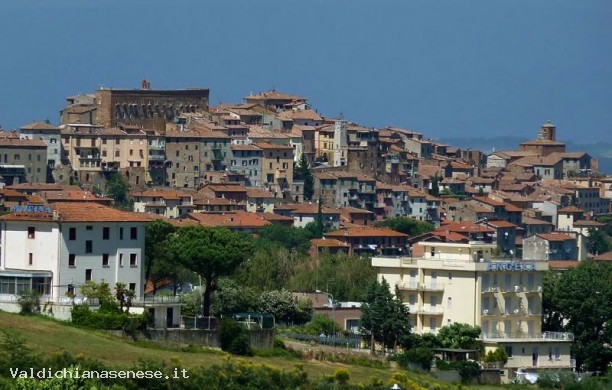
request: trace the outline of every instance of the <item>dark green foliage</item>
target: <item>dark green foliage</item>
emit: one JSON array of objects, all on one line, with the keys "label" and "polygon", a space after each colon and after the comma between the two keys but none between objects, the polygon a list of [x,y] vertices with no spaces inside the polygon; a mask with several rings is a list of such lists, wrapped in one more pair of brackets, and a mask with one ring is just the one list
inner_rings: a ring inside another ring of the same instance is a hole
[{"label": "dark green foliage", "polygon": [[212,298],[212,313],[216,316],[223,314],[242,312],[250,312],[257,311],[258,309],[259,294],[252,288],[242,286],[234,280],[227,278],[220,278],[217,289],[213,294]]},{"label": "dark green foliage", "polygon": [[288,285],[296,267],[304,261],[304,256],[300,256],[297,252],[288,250],[277,245],[270,245],[263,247],[258,244],[259,247],[253,255],[239,267],[234,277],[242,286],[249,287],[259,292],[278,289]]},{"label": "dark green foliage", "polygon": [[444,326],[438,331],[437,338],[441,347],[446,348],[471,349],[480,349],[481,346],[477,340],[480,336],[481,330],[479,326],[472,326],[468,324],[458,323],[456,322],[450,325]]},{"label": "dark green foliage", "polygon": [[210,228],[198,226],[181,227],[169,240],[169,247],[172,253],[184,267],[200,275],[205,283],[205,288],[203,294],[203,316],[210,317],[211,295],[217,288],[216,284],[219,277],[231,275],[248,257],[252,255],[253,247],[252,240],[246,235],[231,232],[223,228]]},{"label": "dark green foliage", "polygon": [[294,250],[300,253],[306,253],[310,247],[311,232],[303,228],[292,227],[279,224],[270,224],[259,231],[259,238],[256,242],[257,249],[264,248],[271,246],[278,247],[279,245],[290,251]]},{"label": "dark green foliage", "polygon": [[314,192],[314,178],[311,171],[311,169],[306,156],[303,152],[299,161],[294,170],[294,180],[304,180],[304,200],[311,200],[313,196]]},{"label": "dark green foliage", "polygon": [[366,297],[362,306],[362,315],[361,319],[362,333],[370,339],[372,353],[374,351],[375,343],[381,343],[387,348],[391,348],[395,349],[400,346],[408,347],[410,340],[411,324],[410,324],[408,308],[403,304],[400,298],[401,295],[396,287],[395,295],[391,293],[389,284],[383,279],[381,283],[376,281],[370,285],[366,293]]},{"label": "dark green foliage", "polygon": [[240,323],[231,319],[225,318],[220,321],[219,336],[220,346],[222,350],[236,355],[243,355],[245,356],[250,355],[251,351],[250,344],[250,332]]},{"label": "dark green foliage", "polygon": [[483,360],[483,361],[491,363],[501,363],[502,365],[507,363],[508,359],[508,355],[506,351],[501,347],[497,347],[494,351],[489,351],[485,356]]},{"label": "dark green foliage", "polygon": [[459,361],[457,362],[453,362],[452,366],[454,366],[453,368],[458,370],[462,383],[466,384],[471,382],[476,376],[480,375],[481,370],[479,364],[474,361]]},{"label": "dark green foliage", "polygon": [[27,347],[25,338],[21,337],[18,332],[11,330],[1,330],[2,338],[0,341],[0,376],[8,377],[10,374],[10,368],[19,367],[41,367],[41,360],[39,356],[33,354],[32,350]]},{"label": "dark green foliage", "polygon": [[401,367],[406,368],[414,368],[416,367],[426,371],[430,371],[434,357],[434,353],[431,348],[423,347],[418,347],[409,349],[408,349],[397,355],[394,360],[396,360]]},{"label": "dark green foliage", "polygon": [[371,267],[370,259],[366,257],[351,256],[340,254],[334,255],[324,254],[320,256],[318,261],[304,261],[295,265],[293,269],[294,275],[291,279],[288,285],[292,291],[314,291],[317,289],[325,290],[332,294],[337,301],[360,301],[364,299],[367,287],[376,280],[376,270]]},{"label": "dark green foliage", "polygon": [[165,278],[169,278],[176,281],[177,278],[181,271],[181,267],[174,260],[168,246],[168,238],[176,229],[170,224],[160,219],[147,223],[145,230],[145,280],[153,282],[154,286],[159,281]]},{"label": "dark green foliage", "polygon": [[612,250],[612,241],[610,237],[603,230],[595,229],[589,229],[587,240],[587,249],[590,254],[596,255],[604,253]]},{"label": "dark green foliage", "polygon": [[112,309],[101,308],[97,311],[93,311],[84,305],[75,305],[72,309],[72,322],[73,324],[90,328],[104,330],[124,330],[129,333],[139,329],[146,329],[147,319],[145,315],[133,315],[119,311],[116,306]]},{"label": "dark green foliage", "polygon": [[605,372],[612,361],[612,349],[605,346],[612,344],[612,305],[608,304],[612,301],[612,264],[605,262],[584,261],[577,267],[564,272],[560,277],[555,288],[548,299],[551,305],[551,312],[560,314],[566,324],[562,329],[574,333],[575,341],[572,347],[572,355],[576,358],[577,368],[585,370]]},{"label": "dark green foliage", "polygon": [[113,204],[118,208],[131,211],[132,207],[132,202],[129,196],[129,185],[122,175],[117,172],[113,172],[108,178],[106,184],[106,195],[113,199]]},{"label": "dark green foliage", "polygon": [[336,333],[342,329],[329,316],[322,314],[316,314],[312,320],[299,328],[300,333],[302,333],[314,336],[318,336],[322,334],[330,336]]},{"label": "dark green foliage", "polygon": [[433,177],[431,177],[431,188],[430,193],[432,196],[436,196],[436,197],[440,195],[439,184],[442,179],[443,178],[439,177],[437,174]]},{"label": "dark green foliage", "polygon": [[434,225],[428,222],[420,221],[413,218],[400,216],[386,219],[375,223],[375,226],[388,228],[389,229],[412,236],[418,236],[434,230]]},{"label": "dark green foliage", "polygon": [[27,292],[21,292],[18,297],[17,301],[20,306],[20,314],[25,315],[29,315],[36,314],[40,312],[40,294],[34,291]]},{"label": "dark green foliage", "polygon": [[440,341],[434,334],[428,333],[421,334],[411,334],[408,343],[409,348],[424,348],[433,349],[441,347]]},{"label": "dark green foliage", "polygon": [[562,314],[558,310],[558,309],[553,302],[553,297],[555,297],[561,278],[561,274],[554,271],[546,271],[543,276],[542,308],[543,319],[542,320],[542,331],[551,331],[560,332],[564,330]]},{"label": "dark green foliage", "polygon": [[264,313],[272,314],[275,318],[277,323],[294,324],[301,324],[310,320],[312,313],[312,302],[298,305],[298,301],[289,290],[282,289],[263,292],[259,298],[258,310]]}]

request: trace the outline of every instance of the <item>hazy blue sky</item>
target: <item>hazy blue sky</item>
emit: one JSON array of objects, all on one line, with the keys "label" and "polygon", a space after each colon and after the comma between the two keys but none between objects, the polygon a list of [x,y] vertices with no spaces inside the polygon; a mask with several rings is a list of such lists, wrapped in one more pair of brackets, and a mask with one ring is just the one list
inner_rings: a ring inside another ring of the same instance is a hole
[{"label": "hazy blue sky", "polygon": [[347,119],[369,126],[395,125],[420,131],[433,138],[441,137],[515,135],[533,139],[543,121],[550,119],[558,126],[558,138],[579,141],[612,141],[612,1],[541,0],[483,1],[385,0],[262,0],[214,1],[192,0],[1,0],[0,5],[0,123],[5,128],[15,128],[32,121],[48,118],[56,124],[65,96],[90,92],[100,87],[136,88],[143,77],[149,78],[154,88],[210,87],[212,104],[241,101],[247,94],[273,88],[304,96],[324,115],[335,116],[342,112]]}]

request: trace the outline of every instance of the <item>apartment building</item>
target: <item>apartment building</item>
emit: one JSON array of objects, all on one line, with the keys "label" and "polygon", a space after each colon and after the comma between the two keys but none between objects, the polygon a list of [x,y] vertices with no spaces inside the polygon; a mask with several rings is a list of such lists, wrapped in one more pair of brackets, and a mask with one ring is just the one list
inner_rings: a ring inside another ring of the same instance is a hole
[{"label": "apartment building", "polygon": [[505,378],[512,379],[517,367],[562,369],[571,367],[569,349],[573,334],[542,332],[542,277],[548,266],[547,261],[497,260],[492,257],[497,245],[487,244],[432,242],[420,242],[422,257],[372,257],[372,266],[378,268],[378,280],[385,279],[393,289],[398,286],[404,303],[409,307],[415,333],[437,333],[440,327],[457,322],[481,327],[481,337],[488,351],[502,345],[511,357],[505,367]]}]

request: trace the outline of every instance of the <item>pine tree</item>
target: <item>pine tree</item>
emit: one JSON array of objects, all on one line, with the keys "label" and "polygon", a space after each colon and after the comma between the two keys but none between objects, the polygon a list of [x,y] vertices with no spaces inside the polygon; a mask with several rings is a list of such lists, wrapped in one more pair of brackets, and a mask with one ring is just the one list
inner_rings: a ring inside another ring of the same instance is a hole
[{"label": "pine tree", "polygon": [[303,152],[294,172],[294,180],[304,180],[304,200],[311,200],[314,194],[314,179],[306,156]]}]

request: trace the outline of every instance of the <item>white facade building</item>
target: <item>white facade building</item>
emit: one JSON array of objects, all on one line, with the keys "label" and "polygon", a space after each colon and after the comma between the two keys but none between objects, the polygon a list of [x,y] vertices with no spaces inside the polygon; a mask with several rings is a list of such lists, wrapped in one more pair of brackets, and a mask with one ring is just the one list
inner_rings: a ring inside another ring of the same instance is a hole
[{"label": "white facade building", "polygon": [[17,212],[0,217],[1,230],[0,265],[0,300],[6,301],[24,291],[34,290],[40,292],[42,301],[62,303],[71,295],[82,297],[80,287],[88,281],[107,282],[113,289],[116,282],[123,282],[130,289],[135,291],[137,300],[142,300],[144,279],[143,268],[145,237],[145,224],[151,218],[141,214],[121,211],[95,203],[54,203],[51,208],[35,207],[31,209],[21,209]]}]

